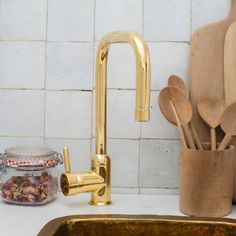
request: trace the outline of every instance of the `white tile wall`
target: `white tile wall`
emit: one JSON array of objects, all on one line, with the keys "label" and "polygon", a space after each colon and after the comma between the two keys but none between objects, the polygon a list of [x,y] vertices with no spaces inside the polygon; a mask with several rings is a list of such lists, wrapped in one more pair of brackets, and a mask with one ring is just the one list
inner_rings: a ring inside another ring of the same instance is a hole
[{"label": "white tile wall", "polygon": [[0,38],[6,40],[10,39],[33,40],[44,40],[46,37],[46,16],[47,0],[33,0],[35,1],[27,0],[2,0],[0,3],[0,10],[1,14],[0,23]]},{"label": "white tile wall", "polygon": [[41,42],[4,42],[0,42],[0,86],[0,88],[33,88],[37,89],[44,88],[45,72],[45,43]]},{"label": "white tile wall", "polygon": [[166,86],[167,79],[169,75],[174,74],[180,75],[187,84],[188,78],[188,64],[189,50],[189,46],[187,43],[165,42],[152,42],[148,44],[150,51],[151,56],[152,74],[152,84],[151,89],[159,90]]},{"label": "white tile wall", "polygon": [[108,137],[123,138],[121,137],[130,138],[139,138],[140,136],[140,124],[139,122],[135,122],[135,91],[133,90],[109,90],[108,93],[108,109],[107,113],[108,120],[107,118]]},{"label": "white tile wall", "polygon": [[135,31],[141,34],[142,32],[142,0],[128,0],[130,1],[124,0],[96,0],[95,26],[95,36],[97,40],[100,40],[102,36],[103,36],[107,33],[114,31],[121,30]]},{"label": "white tile wall", "polygon": [[[150,49],[152,70],[151,117],[151,122],[142,124],[134,122],[135,84],[135,62],[133,50],[129,45],[123,44],[112,45],[109,53],[108,68],[108,152],[111,157],[112,167],[112,191],[124,193],[157,194],[163,193],[174,194],[178,193],[178,152],[179,142],[176,128],[164,119],[157,105],[157,97],[160,89],[166,86],[167,78],[170,74],[179,74],[188,84],[188,69],[189,45],[191,38],[191,33],[201,26],[225,18],[229,13],[231,0],[86,0],[20,0],[0,0],[0,104],[2,112],[0,118],[0,152],[10,146],[23,145],[46,145],[60,152],[65,144],[70,148],[72,167],[73,171],[87,171],[90,167],[90,157],[94,149],[91,144],[94,139],[92,133],[95,125],[94,98],[95,55],[98,42],[105,33],[117,30],[128,30],[135,31],[143,35]],[[59,166],[59,172],[63,172],[63,167]]]},{"label": "white tile wall", "polygon": [[155,41],[187,41],[190,39],[191,25],[191,1],[189,0],[144,0],[144,36],[146,40]]},{"label": "white tile wall", "polygon": [[167,140],[142,140],[140,144],[140,186],[144,187],[148,187],[177,188],[178,186],[178,167],[179,141]]},{"label": "white tile wall", "polygon": [[19,137],[14,136],[10,137],[0,137],[0,153],[4,153],[4,152],[8,147],[21,146],[36,146],[34,147],[42,146],[44,145],[44,141],[43,137]]},{"label": "white tile wall", "polygon": [[48,0],[48,39],[52,41],[93,41],[94,13],[94,0],[69,0],[71,1],[63,0]]},{"label": "white tile wall", "polygon": [[0,90],[0,105],[2,112],[0,118],[0,132],[1,136],[43,136],[44,107],[44,100],[43,91],[37,90]]},{"label": "white tile wall", "polygon": [[176,126],[175,126],[171,124],[165,119],[160,110],[158,104],[157,97],[159,96],[159,92],[158,91],[154,91],[150,93],[152,94],[151,95],[150,114],[151,118],[149,122],[146,122],[142,123],[141,136],[143,138],[148,138],[177,139],[178,137]]},{"label": "white tile wall", "polygon": [[91,92],[84,92],[52,91],[48,91],[46,94],[45,120],[45,137],[50,138],[90,138],[91,136]]},{"label": "white tile wall", "polygon": [[93,73],[93,47],[92,43],[69,43],[67,42],[63,43],[59,43],[51,42],[47,44],[47,79],[46,83],[47,89],[81,89],[90,90],[92,89]]},{"label": "white tile wall", "polygon": [[193,0],[192,3],[192,32],[196,31],[199,27],[222,20],[229,15],[230,10],[231,6],[231,1],[219,0],[213,0],[215,1],[209,0],[203,0],[205,1],[199,0]]},{"label": "white tile wall", "polygon": [[111,158],[111,167],[112,171],[111,172],[111,176],[112,186],[119,187],[119,186],[126,187],[138,187],[138,177],[139,155],[139,141],[137,140],[121,139],[123,140],[117,139],[108,139],[107,147],[107,151]]}]

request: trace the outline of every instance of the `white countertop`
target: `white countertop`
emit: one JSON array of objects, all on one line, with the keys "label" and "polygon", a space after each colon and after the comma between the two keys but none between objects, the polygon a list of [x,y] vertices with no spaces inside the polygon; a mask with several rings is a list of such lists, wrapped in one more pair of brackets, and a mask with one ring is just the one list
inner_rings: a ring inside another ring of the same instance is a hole
[{"label": "white countertop", "polygon": [[[65,197],[60,193],[56,200],[45,205],[33,207],[31,206],[24,206],[8,204],[0,201],[0,235],[9,236],[36,236],[42,227],[49,221],[55,218],[67,215],[97,214],[131,214],[135,215],[140,214],[169,215],[182,215],[179,210],[179,197],[176,195],[142,195],[120,194],[113,194],[112,197],[113,202],[111,205],[103,207],[97,207],[89,205],[88,202],[90,198],[89,194],[82,194],[71,197]],[[232,213],[227,218],[236,218],[236,204],[232,209]]]}]

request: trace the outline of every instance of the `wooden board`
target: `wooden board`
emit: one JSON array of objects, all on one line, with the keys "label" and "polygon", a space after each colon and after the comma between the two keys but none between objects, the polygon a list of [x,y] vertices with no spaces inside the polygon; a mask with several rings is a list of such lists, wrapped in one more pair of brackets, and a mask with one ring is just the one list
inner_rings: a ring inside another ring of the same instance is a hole
[{"label": "wooden board", "polygon": [[[219,98],[224,99],[224,65],[223,61],[224,43],[226,32],[229,27],[236,19],[236,0],[232,0],[232,4],[231,11],[230,15],[223,21],[202,27],[196,31],[193,35],[191,43],[190,66],[189,70],[190,82],[190,100],[192,104],[193,108],[193,117],[192,121],[199,135],[201,141],[210,141],[210,133],[209,128],[204,122],[199,115],[197,111],[197,101],[203,97],[209,96],[213,98]],[[219,139],[221,139],[220,134],[219,136],[219,130],[217,131]]]},{"label": "wooden board", "polygon": [[229,104],[236,101],[236,22],[232,23],[234,24],[231,24],[227,31],[225,39],[224,52],[224,85],[225,97],[225,101]]},{"label": "wooden board", "polygon": [[[224,52],[224,85],[225,101],[229,104],[236,102],[236,22],[232,24],[231,24],[227,31],[225,39]],[[235,203],[236,201],[236,168],[235,171],[234,190],[234,194],[233,199]],[[235,135],[232,139],[231,144],[235,146],[236,148],[236,139]]]}]

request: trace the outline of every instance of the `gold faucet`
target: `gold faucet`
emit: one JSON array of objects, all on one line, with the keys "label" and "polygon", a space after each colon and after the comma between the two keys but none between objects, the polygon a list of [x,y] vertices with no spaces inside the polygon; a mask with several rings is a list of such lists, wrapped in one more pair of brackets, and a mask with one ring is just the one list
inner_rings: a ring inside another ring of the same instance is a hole
[{"label": "gold faucet", "polygon": [[61,187],[62,191],[65,196],[78,194],[84,192],[91,192],[91,200],[89,203],[93,205],[107,205],[111,203],[111,192],[110,169],[110,159],[106,152],[106,140],[107,94],[107,61],[109,48],[112,43],[129,43],[134,49],[136,60],[136,99],[135,120],[140,122],[145,121],[149,121],[150,111],[149,112],[150,100],[150,60],[149,51],[146,43],[141,36],[134,32],[116,31],[118,32],[113,32],[106,35],[102,38],[97,50],[96,67],[96,154],[92,156],[91,165],[91,171],[88,172],[71,174],[70,172],[69,153],[68,149],[65,147],[63,151],[65,160],[65,169],[66,173],[61,175]]}]

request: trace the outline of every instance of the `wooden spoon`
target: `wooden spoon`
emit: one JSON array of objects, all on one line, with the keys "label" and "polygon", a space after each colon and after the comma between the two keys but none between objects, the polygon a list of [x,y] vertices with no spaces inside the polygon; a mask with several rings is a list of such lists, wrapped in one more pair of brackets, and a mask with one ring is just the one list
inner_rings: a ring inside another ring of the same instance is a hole
[{"label": "wooden spoon", "polygon": [[198,111],[200,115],[202,118],[210,128],[211,130],[210,134],[211,146],[211,150],[216,150],[216,130],[215,132],[216,127],[220,125],[220,121],[222,114],[224,111],[226,107],[226,104],[224,100],[222,99],[212,99],[207,97],[205,98],[200,99],[197,105]]},{"label": "wooden spoon", "polygon": [[176,125],[177,122],[171,104],[172,103],[176,111],[176,113],[179,119],[179,121],[184,130],[186,137],[191,149],[196,149],[193,139],[188,127],[188,123],[189,123],[192,117],[192,110],[190,102],[188,100],[184,94],[183,94],[177,89],[173,87],[167,87],[161,90],[158,98],[158,102],[160,109],[167,120],[171,123],[175,125]]},{"label": "wooden spoon", "polygon": [[221,127],[225,133],[225,136],[218,148],[219,151],[224,150],[227,145],[228,145],[230,141],[232,136],[236,131],[236,102],[234,103],[233,103],[226,108],[221,117],[220,122]]},{"label": "wooden spoon", "polygon": [[[177,88],[179,90],[188,98],[189,96],[189,92],[184,82],[179,76],[175,75],[170,75],[168,79],[168,86]],[[192,131],[194,140],[198,149],[201,150],[203,150],[203,148],[197,133],[195,128],[191,121],[190,124],[190,126]]]},{"label": "wooden spoon", "polygon": [[177,88],[178,89],[188,98],[189,94],[189,92],[185,85],[184,81],[178,76],[176,75],[171,75],[170,77],[169,75],[168,82],[168,86]]}]

